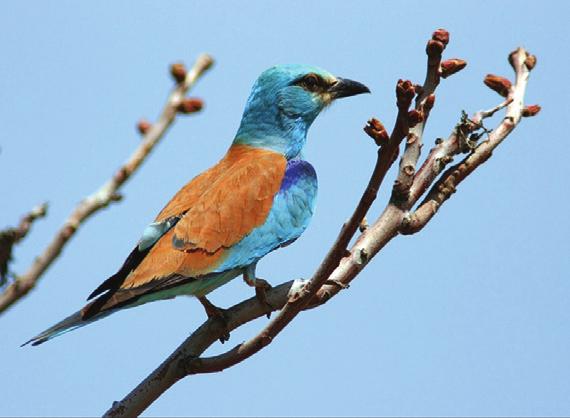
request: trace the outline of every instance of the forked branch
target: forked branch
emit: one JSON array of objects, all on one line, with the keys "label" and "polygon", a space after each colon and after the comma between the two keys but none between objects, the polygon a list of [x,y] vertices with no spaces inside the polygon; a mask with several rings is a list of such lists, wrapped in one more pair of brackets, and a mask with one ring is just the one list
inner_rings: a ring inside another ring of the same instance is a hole
[{"label": "forked branch", "polygon": [[[202,100],[185,97],[188,91],[207,69],[211,67],[213,60],[209,55],[202,55],[197,60],[191,70],[187,72],[181,64],[174,64],[171,68],[172,75],[176,81],[176,85],[170,94],[158,120],[152,125],[145,121],[138,122],[138,130],[143,136],[142,141],[130,157],[116,172],[112,177],[96,191],[81,201],[69,216],[51,242],[35,260],[27,271],[6,287],[0,295],[0,313],[4,312],[11,306],[32,290],[45,272],[57,258],[65,246],[74,235],[78,229],[90,216],[114,202],[118,201],[123,197],[118,193],[121,187],[143,163],[150,153],[163,137],[174,121],[177,113],[194,113],[202,108]],[[11,245],[6,259],[7,261],[12,249]],[[1,246],[0,251],[4,251],[7,247]]]},{"label": "forked branch", "polygon": [[[523,102],[529,71],[533,68],[528,63],[536,59],[520,48],[511,54],[510,59],[516,74],[516,82],[508,89],[506,101],[489,112],[479,112],[472,118],[463,118],[448,140],[440,142],[431,152],[416,174],[415,167],[420,155],[422,136],[429,113],[435,102],[434,92],[440,81],[463,68],[466,62],[458,59],[441,61],[441,55],[449,39],[449,34],[441,29],[434,33],[427,47],[428,61],[426,78],[422,86],[415,86],[409,81],[399,81],[396,89],[398,116],[391,136],[377,119],[371,119],[365,129],[379,147],[377,161],[368,185],[354,212],[310,281],[295,280],[284,283],[267,291],[268,302],[279,312],[256,336],[224,353],[213,357],[199,357],[224,333],[265,314],[267,309],[254,296],[230,308],[227,313],[227,328],[215,319],[208,320],[191,335],[151,374],[120,402],[115,402],[105,416],[135,416],[143,411],[173,384],[188,375],[217,372],[241,362],[271,343],[276,337],[301,311],[316,307],[326,302],[349,284],[376,254],[393,238],[399,234],[416,232],[432,218],[421,216],[425,210],[435,204],[438,208],[452,193],[440,190],[451,182],[454,190],[459,183],[490,157],[492,151],[519,123],[521,116],[538,113],[536,107],[524,107]],[[348,246],[366,215],[388,170],[397,158],[403,138],[408,138],[390,201],[380,216],[372,225],[361,228],[361,233],[349,251]],[[478,143],[483,118],[507,106],[506,116],[485,141]],[[437,180],[454,155],[466,152],[468,156],[457,167],[448,170]],[[431,186],[430,191],[416,212],[408,212]],[[415,110],[408,110],[415,96],[416,100]]]}]

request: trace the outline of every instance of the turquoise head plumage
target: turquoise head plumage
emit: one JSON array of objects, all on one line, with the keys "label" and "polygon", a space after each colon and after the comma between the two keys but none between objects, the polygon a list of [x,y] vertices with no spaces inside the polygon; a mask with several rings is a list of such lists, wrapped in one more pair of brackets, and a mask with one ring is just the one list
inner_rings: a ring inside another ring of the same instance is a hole
[{"label": "turquoise head plumage", "polygon": [[336,99],[369,92],[366,86],[358,82],[334,76],[327,71],[313,66],[293,64],[275,66],[263,72],[255,82],[246,104],[241,123],[233,143],[250,145],[273,150],[281,153],[289,159],[296,157],[304,146],[308,129],[319,113]]}]

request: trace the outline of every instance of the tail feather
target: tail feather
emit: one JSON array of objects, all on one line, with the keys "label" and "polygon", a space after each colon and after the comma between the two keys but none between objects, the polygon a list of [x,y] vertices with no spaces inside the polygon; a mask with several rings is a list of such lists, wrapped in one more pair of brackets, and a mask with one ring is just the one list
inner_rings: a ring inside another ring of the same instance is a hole
[{"label": "tail feather", "polygon": [[21,345],[22,346],[30,344],[34,346],[41,344],[51,339],[78,328],[82,327],[107,315],[99,315],[88,320],[82,319],[81,311],[78,311],[44,331]]}]

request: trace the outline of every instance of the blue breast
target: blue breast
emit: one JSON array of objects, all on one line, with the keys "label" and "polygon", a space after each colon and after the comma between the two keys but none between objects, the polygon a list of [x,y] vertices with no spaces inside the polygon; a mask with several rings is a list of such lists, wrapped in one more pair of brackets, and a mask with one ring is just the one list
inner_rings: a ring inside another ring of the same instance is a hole
[{"label": "blue breast", "polygon": [[256,228],[239,242],[230,249],[228,258],[215,271],[223,271],[233,268],[246,266],[257,261],[268,253],[297,239],[307,227],[314,212],[317,192],[317,179],[315,170],[309,162],[299,159],[288,160],[285,174],[279,191],[275,196],[272,208],[264,224]]}]

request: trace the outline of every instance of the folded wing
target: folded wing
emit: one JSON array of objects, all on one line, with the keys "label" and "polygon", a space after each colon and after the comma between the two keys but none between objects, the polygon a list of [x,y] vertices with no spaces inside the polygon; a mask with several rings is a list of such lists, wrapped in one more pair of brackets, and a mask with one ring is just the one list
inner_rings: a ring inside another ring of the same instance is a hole
[{"label": "folded wing", "polygon": [[[241,145],[237,145],[230,148],[226,156],[215,166],[198,176],[182,188],[158,215],[155,221],[145,231],[141,240],[118,273],[111,277],[95,290],[90,297],[100,296],[83,309],[83,318],[87,319],[103,311],[131,304],[143,295],[159,291],[170,285],[174,276],[195,280],[202,276],[231,269],[224,261],[228,258],[228,250],[252,231],[264,224],[271,210],[274,197],[279,191],[285,172],[287,161],[281,154],[267,150]],[[224,263],[223,270],[218,269]]]}]

